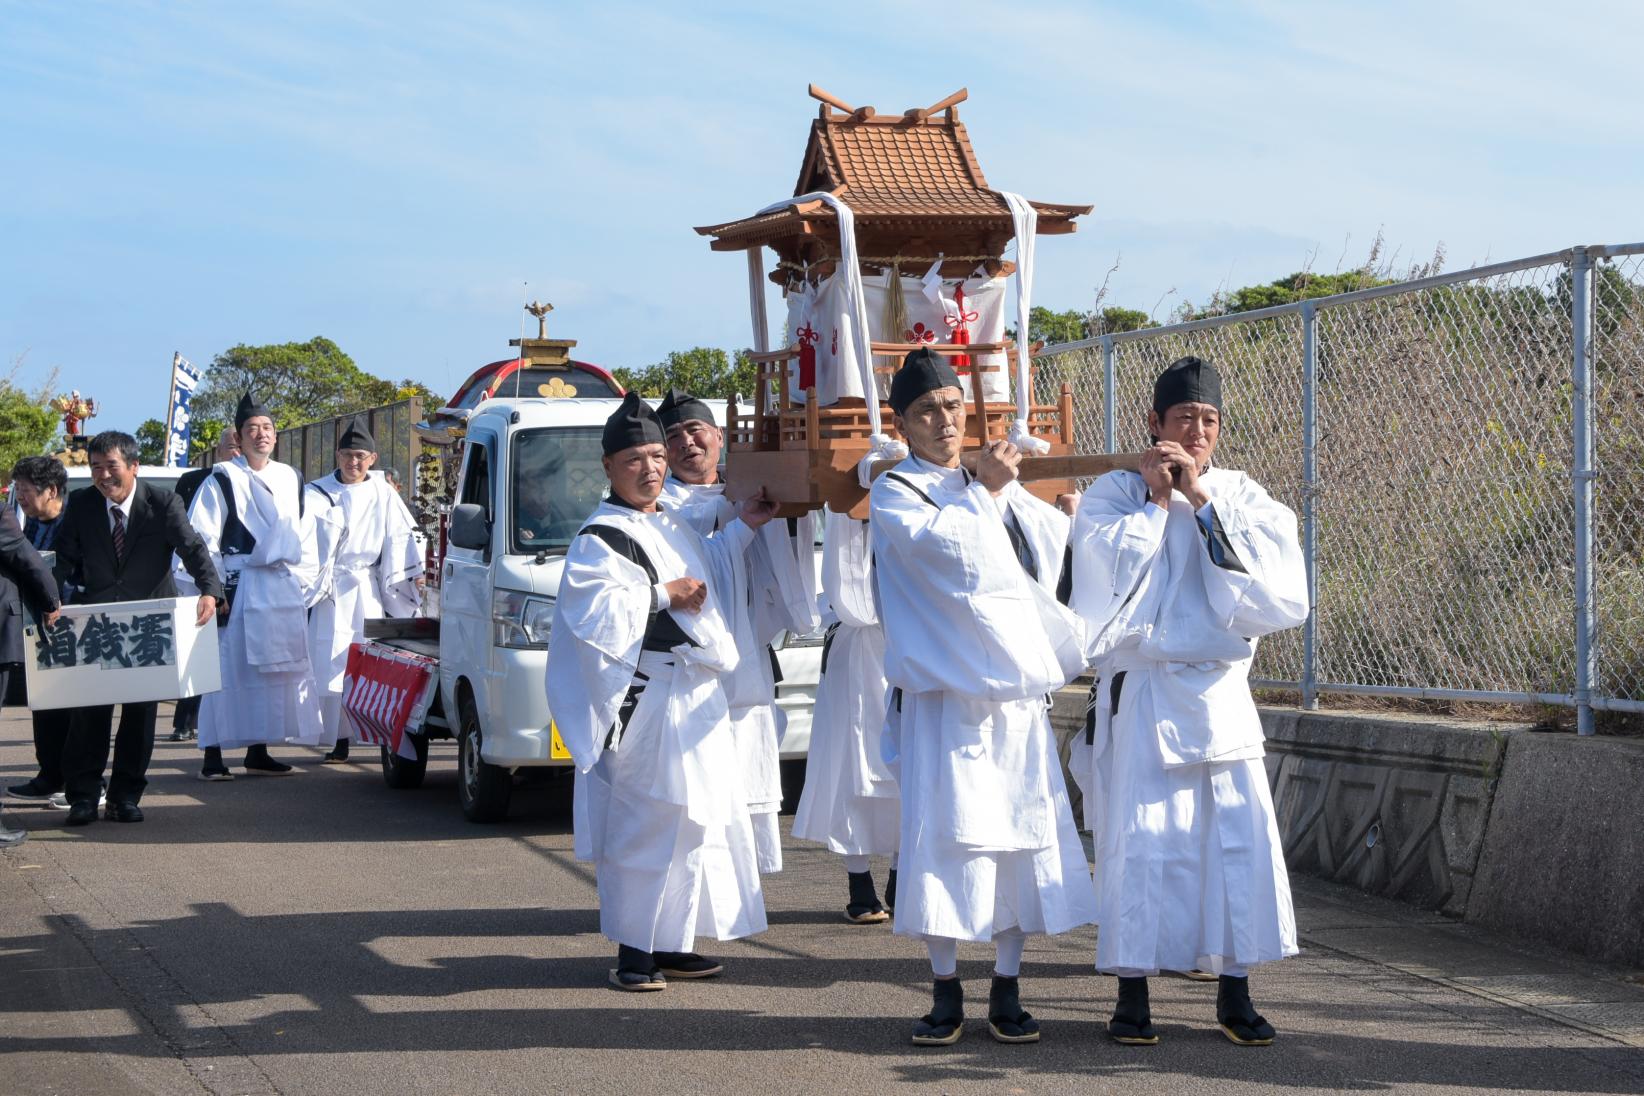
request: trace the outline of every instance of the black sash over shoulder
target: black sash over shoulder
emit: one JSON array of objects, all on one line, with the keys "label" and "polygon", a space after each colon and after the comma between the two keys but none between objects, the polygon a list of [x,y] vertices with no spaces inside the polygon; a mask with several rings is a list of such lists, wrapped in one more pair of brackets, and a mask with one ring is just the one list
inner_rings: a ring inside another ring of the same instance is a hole
[{"label": "black sash over shoulder", "polygon": [[[595,523],[585,526],[579,533],[594,536],[603,541],[615,552],[641,568],[645,573],[652,587],[660,581],[657,571],[638,543],[626,532],[613,526]],[[670,612],[651,612],[642,646],[644,651],[667,652],[683,644],[696,646],[695,641],[685,634]]]}]

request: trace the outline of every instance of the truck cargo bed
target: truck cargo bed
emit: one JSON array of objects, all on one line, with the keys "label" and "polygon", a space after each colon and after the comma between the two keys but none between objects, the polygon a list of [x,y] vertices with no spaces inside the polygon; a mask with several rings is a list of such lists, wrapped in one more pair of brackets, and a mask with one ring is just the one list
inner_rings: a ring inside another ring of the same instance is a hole
[{"label": "truck cargo bed", "polygon": [[439,658],[439,621],[433,618],[418,617],[391,619],[370,619],[365,622],[365,636],[368,641],[384,646],[435,659]]}]

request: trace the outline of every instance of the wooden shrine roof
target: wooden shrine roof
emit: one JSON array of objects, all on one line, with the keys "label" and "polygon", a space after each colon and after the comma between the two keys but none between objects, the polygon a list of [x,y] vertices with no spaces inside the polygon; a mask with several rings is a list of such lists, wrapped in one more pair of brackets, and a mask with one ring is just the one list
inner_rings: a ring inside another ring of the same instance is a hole
[{"label": "wooden shrine roof", "polygon": [[[832,192],[854,212],[859,227],[905,226],[911,231],[939,231],[944,226],[991,226],[1010,234],[1011,222],[1008,205],[988,184],[955,106],[966,94],[962,91],[935,107],[896,115],[877,116],[871,107],[855,109],[812,87],[812,94],[824,102],[819,118],[813,122],[795,193]],[[695,229],[700,234],[713,237],[715,250],[739,250],[821,230],[821,223],[834,224],[834,212],[826,204],[815,201],[788,206],[770,213]],[[1091,212],[1092,206],[1032,202],[1039,214],[1038,230],[1041,234],[1073,232],[1073,218]]]}]

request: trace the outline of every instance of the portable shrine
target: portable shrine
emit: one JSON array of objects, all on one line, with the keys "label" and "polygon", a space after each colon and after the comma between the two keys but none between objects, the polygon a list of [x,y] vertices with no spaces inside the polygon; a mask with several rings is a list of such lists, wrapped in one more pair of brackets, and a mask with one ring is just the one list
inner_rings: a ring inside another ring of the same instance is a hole
[{"label": "portable shrine", "polygon": [[[746,251],[758,380],[750,407],[729,406],[727,417],[727,491],[742,498],[763,488],[790,516],[823,506],[865,518],[867,502],[856,468],[866,457],[892,454],[891,410],[880,401],[905,353],[922,345],[948,357],[968,390],[970,450],[1004,436],[1042,454],[1070,455],[1074,438],[1072,396],[1065,382],[1055,403],[1034,402],[1032,346],[1013,344],[1005,335],[1007,306],[1014,305],[1017,332],[1027,332],[1036,236],[1068,234],[1092,207],[1034,202],[989,187],[958,113],[964,88],[929,107],[892,115],[852,106],[812,85],[808,91],[822,105],[811,129],[794,195],[743,219],[697,229],[716,251]],[[784,288],[789,346],[771,348],[765,294],[766,278]],[[1023,478],[1034,493],[1048,499],[1071,486],[1048,462]],[[775,269],[766,272],[764,249],[776,253]],[[1015,260],[1004,258],[1014,238]]]}]

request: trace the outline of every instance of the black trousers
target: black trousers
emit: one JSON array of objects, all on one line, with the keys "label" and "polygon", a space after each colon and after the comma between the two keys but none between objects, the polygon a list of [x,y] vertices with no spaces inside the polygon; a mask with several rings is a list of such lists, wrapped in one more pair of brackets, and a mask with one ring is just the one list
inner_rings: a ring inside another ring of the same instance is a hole
[{"label": "black trousers", "polygon": [[72,709],[50,709],[31,712],[34,748],[39,771],[37,779],[51,790],[63,790],[65,782],[63,760],[70,726]]},{"label": "black trousers", "polygon": [[[64,756],[65,792],[70,803],[85,801],[95,802],[101,790],[102,773],[108,761],[112,725],[113,705],[73,709]],[[114,735],[113,771],[108,785],[108,797],[111,802],[139,802],[147,783],[146,774],[153,750],[157,703],[122,704],[118,731]]]},{"label": "black trousers", "polygon": [[192,731],[197,731],[199,713],[204,694],[178,699],[175,703],[173,726],[173,732]]}]

